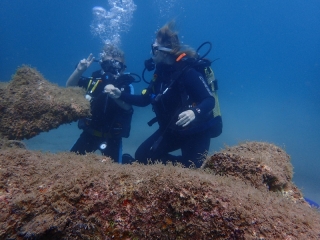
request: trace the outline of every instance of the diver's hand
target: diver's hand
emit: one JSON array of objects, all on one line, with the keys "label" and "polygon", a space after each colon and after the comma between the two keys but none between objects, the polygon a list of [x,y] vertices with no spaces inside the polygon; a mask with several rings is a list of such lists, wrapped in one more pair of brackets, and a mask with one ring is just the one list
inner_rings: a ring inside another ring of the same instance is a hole
[{"label": "diver's hand", "polygon": [[187,110],[179,114],[178,118],[180,119],[176,122],[176,125],[184,127],[188,125],[195,119],[195,115],[193,111],[191,110]]},{"label": "diver's hand", "polygon": [[116,99],[120,97],[121,95],[121,90],[117,88],[113,85],[111,84],[109,84],[105,86],[104,91],[106,93],[112,98]]},{"label": "diver's hand", "polygon": [[81,72],[83,72],[91,65],[95,58],[94,58],[92,53],[90,53],[87,59],[84,59],[80,60],[80,61],[77,66],[77,70]]}]

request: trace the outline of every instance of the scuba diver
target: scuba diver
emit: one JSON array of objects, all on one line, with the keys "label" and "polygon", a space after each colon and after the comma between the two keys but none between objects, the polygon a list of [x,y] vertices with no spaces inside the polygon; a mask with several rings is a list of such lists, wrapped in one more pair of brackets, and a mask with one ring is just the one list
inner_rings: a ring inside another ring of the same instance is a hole
[{"label": "scuba diver", "polygon": [[[188,167],[193,166],[200,167],[208,152],[212,135],[211,129],[217,123],[216,119],[212,113],[215,106],[215,99],[203,75],[190,66],[198,63],[198,53],[190,48],[181,46],[177,33],[174,29],[174,22],[170,22],[157,31],[155,42],[151,45],[151,49],[153,56],[151,61],[146,59],[145,66],[149,65],[154,65],[155,69],[154,76],[147,89],[143,90],[141,95],[131,95],[122,91],[115,86],[108,86],[108,95],[112,98],[121,100],[129,104],[142,107],[152,104],[156,117],[150,124],[158,122],[159,128],[139,146],[135,153],[135,159],[143,163],[148,163],[149,160],[159,160],[164,161],[179,162]],[[175,156],[169,153],[179,149],[181,150],[182,156]]]},{"label": "scuba diver", "polygon": [[99,62],[101,66],[101,70],[93,72],[90,78],[81,76],[85,71],[96,60],[91,53],[87,59],[82,59],[78,64],[75,70],[66,82],[66,86],[78,86],[86,89],[86,99],[90,101],[91,117],[78,120],[78,127],[83,130],[79,138],[70,150],[80,154],[85,154],[88,152],[93,152],[99,149],[103,155],[108,156],[118,163],[122,163],[122,137],[128,138],[130,133],[132,114],[133,116],[133,109],[131,105],[120,100],[110,98],[106,92],[106,85],[112,84],[118,88],[123,92],[129,95],[133,94],[133,86],[130,84],[136,81],[131,74],[124,74],[126,67],[124,53],[118,47],[111,44],[106,44],[103,48]]}]

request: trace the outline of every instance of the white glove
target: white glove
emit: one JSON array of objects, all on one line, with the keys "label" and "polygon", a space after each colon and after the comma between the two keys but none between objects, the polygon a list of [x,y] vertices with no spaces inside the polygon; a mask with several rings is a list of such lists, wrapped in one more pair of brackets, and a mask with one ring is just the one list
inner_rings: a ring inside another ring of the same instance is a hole
[{"label": "white glove", "polygon": [[87,59],[84,59],[80,60],[80,61],[77,66],[78,71],[83,72],[91,65],[95,58],[94,58],[92,53],[90,53]]},{"label": "white glove", "polygon": [[112,98],[116,99],[120,97],[121,95],[121,90],[117,88],[113,85],[111,84],[109,84],[105,86],[104,91],[106,93]]},{"label": "white glove", "polygon": [[187,110],[179,114],[178,118],[180,119],[176,122],[176,125],[184,127],[191,123],[195,118],[195,115],[193,111],[191,110]]}]

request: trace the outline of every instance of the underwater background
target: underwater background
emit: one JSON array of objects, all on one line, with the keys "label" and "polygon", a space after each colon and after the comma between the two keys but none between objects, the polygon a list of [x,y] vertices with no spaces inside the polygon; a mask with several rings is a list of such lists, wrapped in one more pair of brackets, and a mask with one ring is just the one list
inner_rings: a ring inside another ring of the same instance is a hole
[{"label": "underwater background", "polygon": [[[19,66],[26,64],[36,68],[51,82],[63,86],[79,61],[92,53],[98,58],[105,36],[98,35],[92,27],[99,20],[92,10],[98,6],[106,9],[110,17],[112,4],[130,7],[132,11],[123,8],[122,14],[112,31],[120,36],[119,46],[125,51],[127,70],[141,75],[144,60],[150,58],[150,45],[154,40],[154,32],[168,21],[175,18],[182,42],[196,49],[205,41],[209,41],[214,45],[208,57],[212,60],[219,58],[211,64],[219,83],[219,99],[224,125],[222,136],[211,140],[210,154],[227,146],[231,146],[246,141],[264,141],[276,144],[281,147],[290,155],[294,169],[294,182],[302,191],[306,197],[320,203],[320,78],[320,0],[284,0],[280,1],[234,0],[108,0],[90,1],[54,0],[1,0],[0,5],[0,81],[8,82]],[[29,149],[56,152],[69,150],[80,134],[75,122],[24,141]],[[135,148],[154,131],[156,126],[150,127],[146,124],[153,116],[151,107],[135,108],[130,138],[124,140],[123,151],[134,155]],[[148,85],[142,81],[134,85],[136,95]],[[99,66],[96,62],[84,74],[90,76]],[[151,79],[151,73],[146,73],[146,80]],[[134,1],[135,8],[126,4]]]}]

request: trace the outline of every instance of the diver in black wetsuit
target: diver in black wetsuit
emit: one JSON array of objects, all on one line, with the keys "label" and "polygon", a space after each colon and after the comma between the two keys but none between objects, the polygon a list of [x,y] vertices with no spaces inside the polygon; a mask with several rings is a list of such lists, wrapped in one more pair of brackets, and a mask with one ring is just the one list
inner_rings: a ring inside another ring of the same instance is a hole
[{"label": "diver in black wetsuit", "polygon": [[[197,57],[197,53],[193,50],[189,48],[182,49],[177,34],[173,29],[173,23],[169,23],[164,26],[157,32],[155,41],[152,45],[153,60],[155,64],[156,68],[153,79],[147,89],[143,90],[142,95],[131,95],[120,91],[117,87],[110,88],[109,96],[137,106],[146,106],[151,104],[156,115],[156,119],[159,125],[159,129],[140,145],[136,151],[135,159],[146,164],[148,160],[177,161],[186,166],[190,166],[193,162],[198,167],[200,167],[208,151],[210,144],[210,127],[214,124],[212,110],[215,104],[215,100],[207,85],[203,76],[197,71],[192,68],[186,68],[186,59]],[[173,151],[181,148],[182,156],[174,156],[169,153]]]},{"label": "diver in black wetsuit", "polygon": [[79,86],[87,89],[86,98],[90,101],[91,113],[91,118],[80,119],[78,123],[78,128],[84,130],[70,151],[82,154],[89,152],[93,152],[99,149],[102,154],[110,157],[117,162],[122,163],[122,137],[129,137],[133,110],[131,105],[123,102],[122,100],[110,98],[107,93],[108,89],[106,85],[111,84],[118,87],[120,91],[129,95],[133,93],[133,88],[131,84],[134,80],[132,76],[124,74],[125,66],[124,53],[118,48],[111,44],[106,44],[103,49],[100,62],[101,70],[93,72],[91,78],[82,77],[83,72],[93,63],[94,58],[91,53],[87,59],[81,60],[72,74],[67,81],[66,86]]}]

